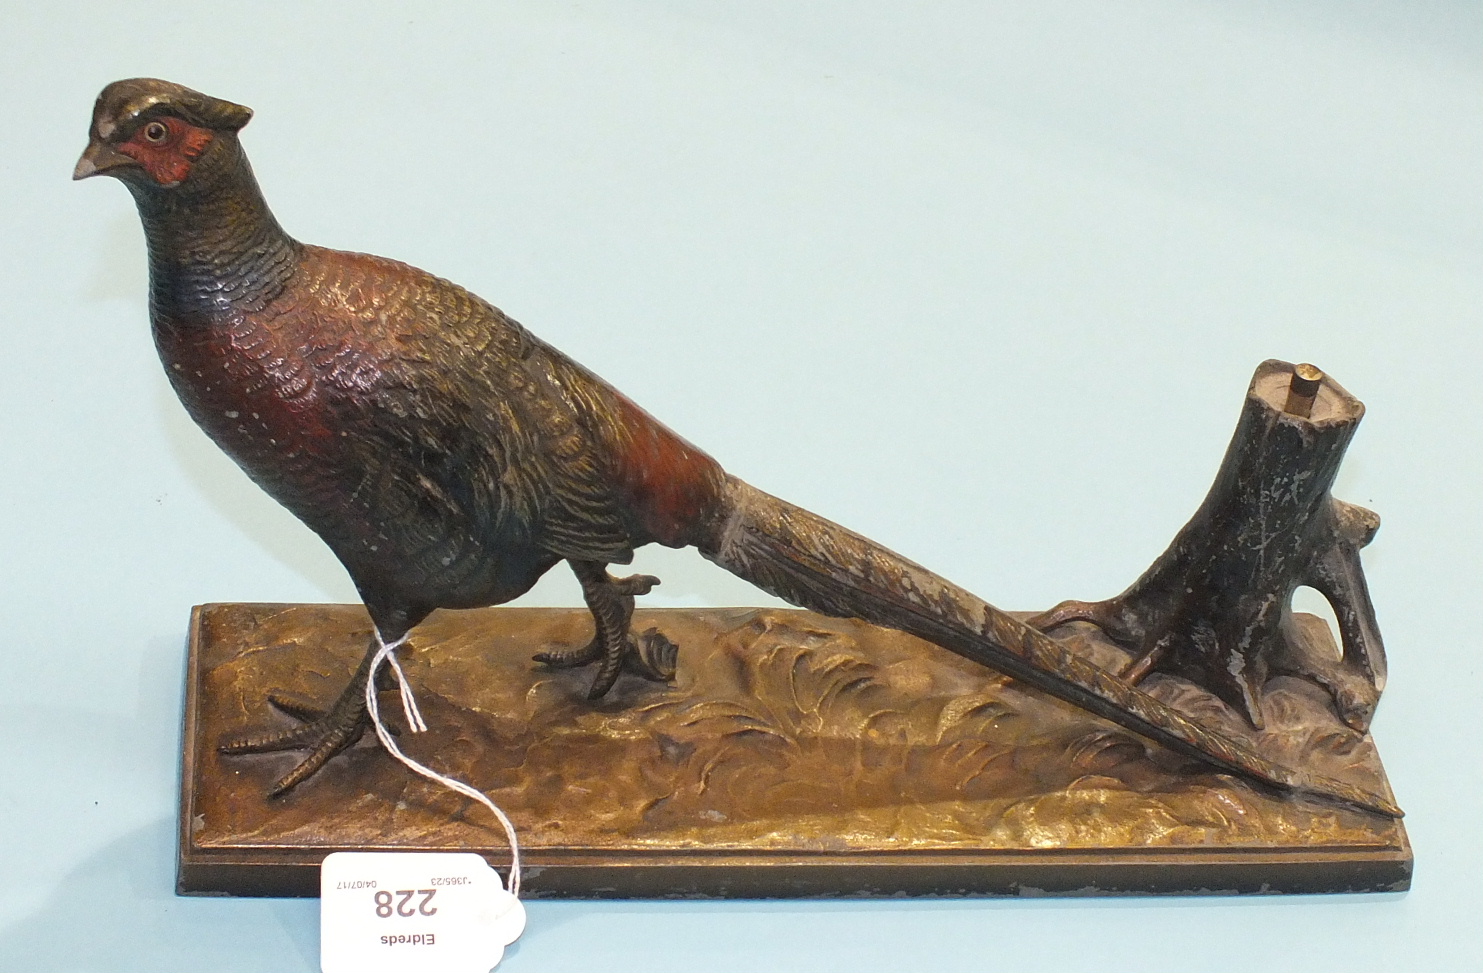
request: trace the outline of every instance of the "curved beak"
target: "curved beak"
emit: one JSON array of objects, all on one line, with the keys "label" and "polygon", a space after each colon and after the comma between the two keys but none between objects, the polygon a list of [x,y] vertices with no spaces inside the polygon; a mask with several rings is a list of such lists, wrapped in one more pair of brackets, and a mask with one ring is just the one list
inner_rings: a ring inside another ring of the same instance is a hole
[{"label": "curved beak", "polygon": [[98,141],[90,141],[73,171],[73,180],[80,180],[126,166],[138,166],[135,160],[113,149]]}]

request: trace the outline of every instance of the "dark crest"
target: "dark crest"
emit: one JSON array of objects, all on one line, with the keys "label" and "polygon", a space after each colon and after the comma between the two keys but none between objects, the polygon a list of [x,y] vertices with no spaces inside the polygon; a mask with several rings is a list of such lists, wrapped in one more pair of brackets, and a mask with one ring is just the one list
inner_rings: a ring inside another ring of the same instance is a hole
[{"label": "dark crest", "polygon": [[245,126],[252,116],[252,110],[244,106],[210,96],[183,86],[159,79],[140,78],[117,81],[107,86],[99,96],[94,109],[94,126],[100,136],[107,138],[122,129],[131,129],[148,118],[161,113],[172,114],[194,125],[215,130],[235,132]]}]

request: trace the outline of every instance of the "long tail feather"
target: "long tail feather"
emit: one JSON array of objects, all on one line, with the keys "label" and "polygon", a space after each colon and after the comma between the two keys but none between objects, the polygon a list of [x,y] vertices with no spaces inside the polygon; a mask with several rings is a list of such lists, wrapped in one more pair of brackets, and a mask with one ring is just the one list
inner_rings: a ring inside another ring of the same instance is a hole
[{"label": "long tail feather", "polygon": [[1068,651],[1054,640],[907,559],[821,517],[758,490],[732,476],[727,483],[727,518],[700,549],[706,557],[776,596],[822,614],[857,618],[912,634],[995,669],[1187,755],[1244,778],[1282,790],[1321,797],[1389,817],[1401,818],[1402,812],[1391,800],[1338,780],[1281,767],[1244,745],[1199,725],[1167,705]]}]

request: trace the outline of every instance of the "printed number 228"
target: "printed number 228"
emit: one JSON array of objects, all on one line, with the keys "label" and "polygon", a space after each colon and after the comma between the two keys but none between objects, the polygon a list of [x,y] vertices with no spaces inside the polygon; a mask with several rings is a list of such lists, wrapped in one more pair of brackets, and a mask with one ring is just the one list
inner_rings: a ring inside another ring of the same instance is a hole
[{"label": "printed number 228", "polygon": [[[394,893],[387,890],[378,891],[375,895],[376,915],[382,918],[388,918],[393,916],[412,917],[417,915],[432,916],[437,912],[437,908],[430,905],[436,892],[435,888],[420,890],[398,890]],[[411,900],[415,894],[422,897],[416,908],[411,907]]]}]

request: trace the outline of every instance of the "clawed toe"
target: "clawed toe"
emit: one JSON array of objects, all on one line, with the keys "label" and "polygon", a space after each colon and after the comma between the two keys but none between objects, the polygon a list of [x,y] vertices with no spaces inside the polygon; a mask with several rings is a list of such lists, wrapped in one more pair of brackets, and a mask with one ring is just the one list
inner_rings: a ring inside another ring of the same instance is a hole
[{"label": "clawed toe", "polygon": [[[267,791],[269,797],[279,796],[310,777],[334,756],[358,741],[369,722],[363,709],[357,712],[339,713],[334,711],[285,732],[239,737],[222,743],[218,749],[222,754],[237,755],[309,749],[309,755]],[[298,700],[288,700],[270,695],[269,700],[274,706],[287,712],[308,712],[313,709]]]},{"label": "clawed toe", "polygon": [[654,628],[649,628],[636,640],[630,637],[616,651],[604,654],[603,661],[587,693],[588,700],[598,700],[613,688],[620,673],[627,671],[653,682],[669,682],[674,678],[678,654],[678,646]]},{"label": "clawed toe", "polygon": [[631,651],[626,659],[627,668],[634,673],[652,681],[671,682],[676,674],[679,648],[677,644],[665,636],[655,628],[651,627],[642,633],[637,640],[637,651]]},{"label": "clawed toe", "polygon": [[579,668],[599,661],[603,663],[587,693],[589,699],[598,699],[610,690],[623,670],[651,681],[668,682],[673,679],[677,665],[678,645],[651,627],[636,639],[628,638],[625,646],[610,655],[596,638],[579,650],[551,650],[535,654],[532,660],[553,669]]},{"label": "clawed toe", "polygon": [[363,697],[365,682],[361,671],[332,706],[326,710],[314,702],[295,695],[278,692],[268,693],[267,700],[273,707],[303,722],[299,725],[285,731],[246,735],[223,741],[218,748],[219,752],[229,755],[270,753],[294,750],[308,750],[308,755],[268,789],[269,798],[282,795],[310,777],[336,755],[358,741],[369,724]]},{"label": "clawed toe", "polygon": [[610,584],[615,593],[624,596],[633,597],[647,594],[661,581],[658,577],[646,575],[635,575],[626,577],[613,579]]},{"label": "clawed toe", "polygon": [[222,742],[218,747],[220,754],[237,755],[276,752],[303,748],[309,745],[317,738],[316,724],[308,723],[284,732],[240,736]]},{"label": "clawed toe", "polygon": [[538,653],[533,656],[533,661],[555,669],[577,668],[592,663],[602,657],[603,649],[598,640],[594,639],[584,648],[572,650],[551,650]]},{"label": "clawed toe", "polygon": [[269,692],[266,698],[270,705],[287,715],[306,723],[311,723],[324,719],[329,711],[316,702],[296,695],[279,692]]},{"label": "clawed toe", "polygon": [[362,713],[361,718],[348,725],[344,722],[328,725],[306,758],[269,788],[266,795],[271,798],[280,796],[306,780],[324,766],[332,757],[351,746],[360,738],[366,727],[368,721]]}]

